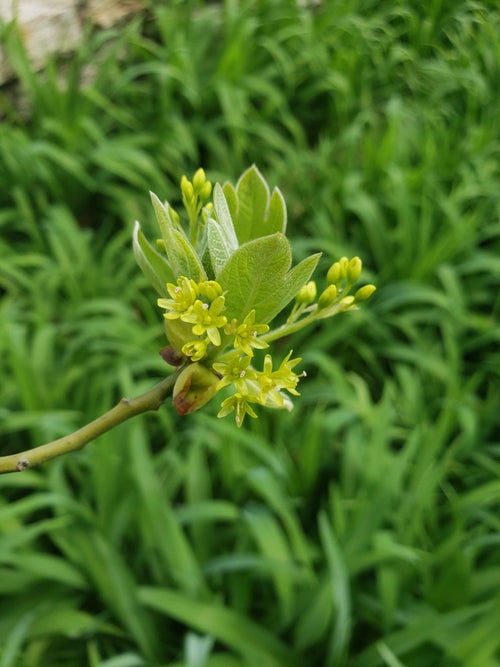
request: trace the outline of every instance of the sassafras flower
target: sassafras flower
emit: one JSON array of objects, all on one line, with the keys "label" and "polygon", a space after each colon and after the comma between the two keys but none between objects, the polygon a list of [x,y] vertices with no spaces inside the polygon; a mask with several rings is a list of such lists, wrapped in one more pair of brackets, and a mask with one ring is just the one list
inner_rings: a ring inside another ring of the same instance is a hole
[{"label": "sassafras flower", "polygon": [[221,338],[219,329],[225,326],[227,322],[227,318],[221,314],[225,308],[225,301],[224,296],[219,296],[210,304],[205,303],[197,299],[188,312],[181,315],[182,320],[193,324],[192,333],[197,336],[202,336],[206,334],[213,345],[220,346],[221,342]]},{"label": "sassafras flower", "polygon": [[292,352],[291,350],[276,371],[272,371],[273,364],[271,355],[267,354],[264,361],[263,371],[259,378],[259,384],[264,395],[274,389],[285,389],[293,395],[300,395],[296,390],[296,387],[302,374],[298,375],[292,370],[301,360],[301,358],[290,359]]},{"label": "sassafras flower", "polygon": [[257,418],[257,415],[250,405],[250,398],[237,392],[223,401],[221,405],[221,408],[216,417],[224,417],[235,409],[236,413],[235,419],[237,426],[241,428],[246,414],[253,418]]},{"label": "sassafras flower", "polygon": [[234,347],[250,357],[253,356],[253,348],[262,349],[269,347],[267,343],[257,337],[269,331],[269,326],[266,324],[255,324],[255,311],[253,308],[247,315],[240,325],[233,325],[234,335]]},{"label": "sassafras flower", "polygon": [[219,390],[226,386],[233,384],[240,393],[244,394],[248,393],[248,383],[257,378],[257,372],[249,365],[252,357],[246,356],[241,357],[239,356],[232,356],[227,362],[215,362],[212,367],[217,374],[221,376],[218,387]]},{"label": "sassafras flower", "polygon": [[184,277],[180,277],[175,285],[172,283],[167,283],[167,289],[171,297],[170,299],[164,298],[158,299],[157,303],[159,307],[164,308],[167,312],[163,315],[167,319],[176,319],[189,310],[195,302],[198,296],[198,287],[195,281]]},{"label": "sassafras flower", "polygon": [[194,340],[187,343],[182,347],[182,353],[190,358],[194,362],[202,360],[206,355],[209,342],[208,338],[203,340]]}]

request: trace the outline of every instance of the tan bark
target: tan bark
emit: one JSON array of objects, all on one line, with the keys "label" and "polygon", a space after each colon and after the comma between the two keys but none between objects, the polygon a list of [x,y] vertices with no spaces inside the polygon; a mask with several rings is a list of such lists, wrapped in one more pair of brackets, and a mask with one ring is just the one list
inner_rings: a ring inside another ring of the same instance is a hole
[{"label": "tan bark", "polygon": [[[47,56],[53,54],[64,54],[72,51],[82,38],[84,21],[89,20],[98,28],[108,28],[125,19],[143,8],[141,0],[50,0],[0,0],[0,22],[9,23],[15,19],[18,23],[27,51],[35,69],[41,68]],[[12,71],[5,55],[0,48],[0,84],[12,77]]]}]

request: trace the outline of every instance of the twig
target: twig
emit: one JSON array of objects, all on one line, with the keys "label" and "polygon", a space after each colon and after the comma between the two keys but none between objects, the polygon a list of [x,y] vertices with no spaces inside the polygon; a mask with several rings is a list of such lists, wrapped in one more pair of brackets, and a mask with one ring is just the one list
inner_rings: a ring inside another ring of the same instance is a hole
[{"label": "twig", "polygon": [[32,449],[9,455],[0,457],[0,474],[12,472],[20,472],[66,453],[83,448],[86,444],[121,423],[136,415],[149,411],[158,409],[172,392],[178,373],[174,373],[140,396],[131,399],[123,398],[111,409],[96,419],[74,432],[68,435]]}]

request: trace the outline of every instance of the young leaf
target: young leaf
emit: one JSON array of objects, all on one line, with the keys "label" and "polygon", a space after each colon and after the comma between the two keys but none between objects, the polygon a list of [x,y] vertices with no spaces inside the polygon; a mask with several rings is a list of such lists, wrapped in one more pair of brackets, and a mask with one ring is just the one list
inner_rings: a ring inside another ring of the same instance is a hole
[{"label": "young leaf", "polygon": [[233,253],[217,277],[223,289],[227,290],[226,299],[226,314],[229,319],[235,318],[240,322],[252,309],[256,310],[255,320],[260,323],[266,323],[275,317],[294,297],[309,279],[319,259],[319,255],[312,255],[290,270],[291,262],[291,249],[288,241],[282,233],[276,233],[247,242]]},{"label": "young leaf", "polygon": [[237,206],[237,214],[234,220],[234,224],[239,242],[243,243],[260,237],[278,232],[284,233],[286,226],[286,210],[284,200],[279,190],[275,189],[270,204],[270,197],[269,188],[265,180],[255,165],[245,171],[236,184]]},{"label": "young leaf", "polygon": [[229,210],[231,217],[233,221],[237,219],[238,211],[238,200],[236,190],[232,183],[228,182],[225,182],[222,188]]},{"label": "young leaf", "polygon": [[231,250],[228,245],[220,227],[216,221],[210,218],[207,222],[207,227],[208,245],[211,263],[215,275],[216,277],[228,260],[231,254]]},{"label": "young leaf", "polygon": [[157,195],[150,191],[150,196],[155,214],[159,225],[161,229],[170,225],[173,226],[173,224],[166,208],[157,196]]},{"label": "young leaf", "polygon": [[230,211],[222,187],[218,184],[214,185],[213,199],[213,203],[216,216],[216,221],[220,227],[222,237],[230,253],[234,252],[238,247],[238,241]]},{"label": "young leaf", "polygon": [[193,247],[182,232],[176,229],[172,229],[168,231],[168,245],[166,241],[167,252],[168,256],[172,255],[171,264],[176,278],[183,276],[199,281],[207,279],[207,275],[201,262],[196,252]]},{"label": "young leaf", "polygon": [[133,236],[133,251],[137,263],[156,291],[162,296],[168,296],[165,283],[174,281],[175,277],[172,269],[166,259],[161,256],[149,243],[141,230],[139,222],[136,222],[134,227]]},{"label": "young leaf", "polygon": [[287,217],[287,213],[285,200],[281,192],[278,188],[274,188],[271,198],[266,223],[268,229],[273,231],[269,231],[266,233],[271,233],[275,231],[279,231],[284,234],[286,233]]},{"label": "young leaf", "polygon": [[184,276],[198,280],[206,280],[206,273],[195,250],[183,232],[172,220],[168,210],[154,193],[150,193],[153,206],[162,235],[165,246],[166,253],[171,267],[175,277]]}]

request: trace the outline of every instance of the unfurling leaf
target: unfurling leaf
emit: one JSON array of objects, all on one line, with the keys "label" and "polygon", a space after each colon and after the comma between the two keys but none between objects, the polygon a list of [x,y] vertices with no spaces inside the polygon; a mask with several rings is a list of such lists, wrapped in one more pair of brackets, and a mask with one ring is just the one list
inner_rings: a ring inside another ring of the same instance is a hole
[{"label": "unfurling leaf", "polygon": [[207,278],[205,271],[196,251],[193,247],[180,227],[174,223],[168,210],[154,193],[150,193],[154,209],[161,232],[166,252],[170,265],[175,276],[184,276],[198,280]]},{"label": "unfurling leaf", "polygon": [[142,231],[139,222],[135,222],[133,237],[133,250],[136,261],[146,277],[158,293],[162,296],[167,296],[166,283],[176,280],[174,274],[167,260],[156,251],[147,240]]},{"label": "unfurling leaf", "polygon": [[268,185],[255,165],[245,171],[237,182],[236,189],[226,183],[224,190],[238,239],[240,244],[265,236],[280,232],[284,234],[286,230],[286,206],[281,192],[275,187],[271,197]]}]

